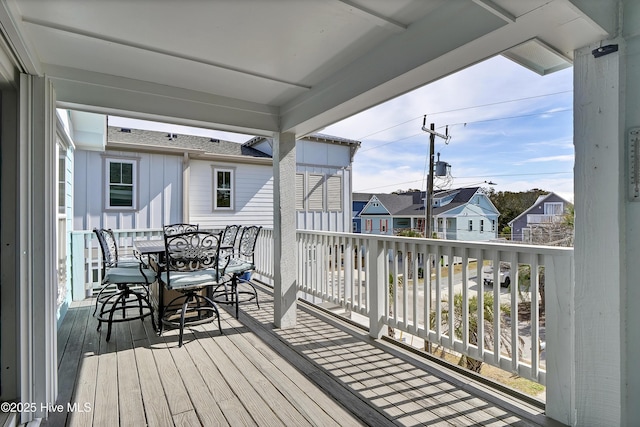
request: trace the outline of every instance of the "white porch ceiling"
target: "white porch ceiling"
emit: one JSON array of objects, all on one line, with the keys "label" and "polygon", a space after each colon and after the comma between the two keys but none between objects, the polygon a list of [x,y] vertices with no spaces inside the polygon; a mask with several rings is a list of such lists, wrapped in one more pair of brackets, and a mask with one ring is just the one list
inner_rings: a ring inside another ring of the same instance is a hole
[{"label": "white porch ceiling", "polygon": [[[293,130],[299,137],[502,52],[524,65],[544,74],[570,63],[574,49],[605,39],[612,24],[598,21],[598,10],[589,10],[580,5],[587,0],[203,0],[162,1],[142,0],[2,0],[0,7],[0,29],[19,71],[52,77],[61,107],[262,135]],[[615,0],[601,0],[599,9],[615,7]]]}]

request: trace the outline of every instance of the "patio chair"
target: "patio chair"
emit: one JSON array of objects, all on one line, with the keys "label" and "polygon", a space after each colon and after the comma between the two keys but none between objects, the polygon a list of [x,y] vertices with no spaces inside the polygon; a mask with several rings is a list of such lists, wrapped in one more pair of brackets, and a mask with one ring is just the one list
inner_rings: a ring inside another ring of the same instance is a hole
[{"label": "patio chair", "polygon": [[235,250],[235,246],[236,242],[241,226],[239,225],[227,225],[222,233],[222,240],[221,247],[226,250],[230,247],[233,252]]},{"label": "patio chair", "polygon": [[164,325],[179,327],[179,347],[182,346],[185,325],[194,325],[211,322],[217,319],[218,327],[222,334],[220,315],[216,303],[205,294],[207,288],[218,286],[225,277],[225,269],[229,261],[229,256],[222,256],[220,251],[221,235],[203,231],[192,231],[173,235],[165,235],[165,264],[161,267],[157,266],[159,282],[169,290],[174,290],[182,293],[164,306],[161,314],[160,335]]},{"label": "patio chair", "polygon": [[[230,287],[226,281],[220,284],[213,289],[213,300],[219,303],[235,305],[235,315],[237,319],[239,315],[239,304],[243,302],[247,302],[255,299],[256,304],[259,309],[259,304],[257,290],[251,282],[251,272],[255,267],[254,256],[257,239],[262,227],[260,226],[250,226],[242,228],[238,243],[233,255],[227,267],[226,273],[230,278]],[[240,298],[245,295],[244,299]]]},{"label": "patio chair", "polygon": [[172,224],[164,226],[163,229],[165,235],[171,235],[183,233],[193,231],[199,231],[199,224],[178,223],[174,223],[176,224]]},{"label": "patio chair", "polygon": [[[96,298],[96,306],[94,310],[94,315],[98,321],[97,331],[100,331],[104,321],[108,325],[106,341],[110,341],[113,323],[129,321],[140,319],[141,320],[150,315],[153,329],[157,330],[153,314],[153,309],[149,297],[149,286],[155,279],[155,274],[137,253],[137,260],[118,261],[117,256],[117,246],[111,229],[94,229],[101,246],[103,258],[103,286]],[[106,288],[115,288],[113,292],[103,295]]]},{"label": "patio chair", "polygon": [[102,270],[103,284],[96,298],[96,305],[94,309],[93,315],[95,315],[103,293],[104,291],[114,288],[113,284],[107,283],[104,282],[105,274],[107,269],[115,267],[128,267],[139,268],[140,262],[139,257],[119,257],[118,246],[113,231],[110,229],[100,229],[94,228],[93,231],[96,235],[101,249],[102,257]]}]

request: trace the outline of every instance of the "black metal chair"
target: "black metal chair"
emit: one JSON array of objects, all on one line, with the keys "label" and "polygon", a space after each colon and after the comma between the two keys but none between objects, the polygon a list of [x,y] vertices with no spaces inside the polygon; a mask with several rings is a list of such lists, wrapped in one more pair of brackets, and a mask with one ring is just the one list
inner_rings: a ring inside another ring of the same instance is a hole
[{"label": "black metal chair", "polygon": [[[106,270],[110,268],[119,267],[133,267],[138,268],[140,263],[139,257],[120,257],[119,255],[118,246],[112,230],[110,229],[100,229],[94,228],[93,230],[98,240],[102,255],[102,276],[104,280]],[[102,301],[103,293],[107,292],[107,294],[114,291],[115,286],[110,283],[105,283],[103,279],[102,286],[96,298],[96,302],[93,314],[95,316],[100,302]]]},{"label": "black metal chair", "polygon": [[[215,302],[219,303],[235,305],[236,319],[239,315],[239,303],[255,300],[258,309],[259,305],[257,290],[251,282],[251,272],[255,267],[255,249],[258,237],[262,227],[260,226],[248,226],[242,228],[238,242],[233,255],[226,269],[226,274],[231,277],[228,282],[224,282],[216,286],[213,290],[212,297]],[[242,298],[243,294],[247,296]],[[226,285],[230,282],[230,286]]]},{"label": "black metal chair", "polygon": [[238,234],[239,234],[241,227],[240,225],[227,225],[222,233],[222,241],[221,245],[224,250],[229,250],[230,247],[233,252],[235,250],[235,246]]},{"label": "black metal chair", "polygon": [[174,223],[176,224],[172,224],[164,226],[163,229],[165,235],[172,235],[177,234],[194,231],[199,231],[199,224],[178,223]]},{"label": "black metal chair", "polygon": [[106,341],[110,340],[113,323],[142,319],[150,315],[154,331],[157,329],[153,315],[153,309],[149,297],[149,286],[155,279],[155,274],[138,254],[137,259],[130,259],[123,261],[118,259],[117,246],[112,229],[94,229],[101,247],[103,258],[102,274],[103,278],[102,282],[103,286],[96,298],[96,306],[94,310],[94,315],[98,321],[97,331],[101,331],[102,323],[106,322],[108,326]]},{"label": "black metal chair", "polygon": [[179,347],[182,346],[185,325],[195,325],[213,321],[217,319],[219,331],[222,333],[219,311],[215,302],[205,294],[207,288],[219,285],[225,277],[225,270],[230,258],[220,254],[221,235],[203,231],[191,231],[172,235],[165,235],[165,261],[163,267],[158,267],[158,278],[161,284],[169,290],[174,290],[183,294],[174,298],[163,307],[159,332],[162,333],[164,325],[179,327]]}]

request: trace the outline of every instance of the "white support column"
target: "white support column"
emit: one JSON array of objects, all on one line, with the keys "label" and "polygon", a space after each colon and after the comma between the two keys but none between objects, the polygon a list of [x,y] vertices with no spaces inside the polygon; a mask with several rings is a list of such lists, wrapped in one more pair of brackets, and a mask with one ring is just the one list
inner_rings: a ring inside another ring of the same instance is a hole
[{"label": "white support column", "polygon": [[57,255],[57,201],[55,197],[57,180],[55,174],[56,163],[55,118],[55,94],[48,78],[21,75],[20,82],[19,145],[20,193],[19,210],[21,217],[19,228],[20,239],[19,308],[20,330],[20,402],[35,403],[35,412],[23,412],[21,418],[22,424],[36,417],[46,417],[45,404],[56,401],[57,391],[57,346],[56,313],[57,283],[56,265]]},{"label": "white support column", "polygon": [[[625,170],[624,157],[625,138],[622,126],[624,87],[624,40],[605,40],[602,44],[619,44],[620,51],[596,58],[591,52],[601,44],[595,45],[576,51],[574,65],[574,133],[575,155],[575,316],[575,403],[571,405],[575,412],[570,425],[623,425],[621,408],[626,380],[623,374],[624,343],[623,296],[625,285],[625,256],[626,234],[624,222],[624,208],[626,196],[624,181]],[[636,259],[630,261],[637,264]]]},{"label": "white support column", "polygon": [[296,172],[295,133],[280,133],[274,138],[273,155],[274,189],[274,289],[274,322],[276,327],[281,328],[294,327],[296,323],[297,291],[297,257],[295,203],[295,176]]}]

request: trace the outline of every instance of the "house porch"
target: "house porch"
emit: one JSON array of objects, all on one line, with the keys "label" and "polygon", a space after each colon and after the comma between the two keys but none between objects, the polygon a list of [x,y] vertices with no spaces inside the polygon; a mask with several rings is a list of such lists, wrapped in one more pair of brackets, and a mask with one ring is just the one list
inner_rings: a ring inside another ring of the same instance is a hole
[{"label": "house porch", "polygon": [[49,426],[76,425],[295,425],[455,425],[530,426],[559,424],[545,417],[540,407],[488,386],[383,340],[371,340],[366,331],[306,304],[297,304],[297,327],[284,330],[273,327],[273,295],[269,287],[260,287],[260,309],[253,304],[241,305],[239,320],[223,309],[223,336],[212,323],[185,331],[185,346],[177,348],[177,334],[170,330],[157,338],[149,320],[118,323],[111,341],[106,343],[104,333],[97,332],[90,299],[73,303],[58,333],[58,372],[60,380],[58,406],[62,411],[50,411]]}]

